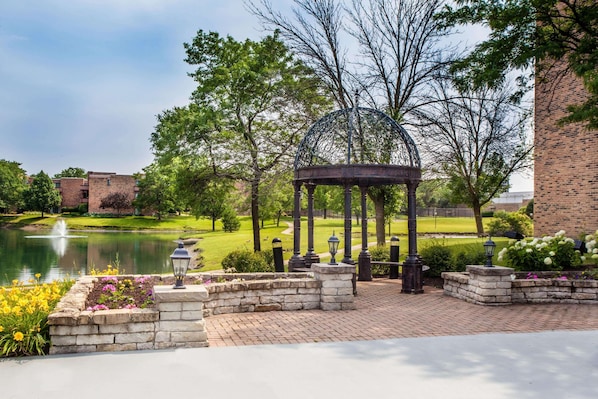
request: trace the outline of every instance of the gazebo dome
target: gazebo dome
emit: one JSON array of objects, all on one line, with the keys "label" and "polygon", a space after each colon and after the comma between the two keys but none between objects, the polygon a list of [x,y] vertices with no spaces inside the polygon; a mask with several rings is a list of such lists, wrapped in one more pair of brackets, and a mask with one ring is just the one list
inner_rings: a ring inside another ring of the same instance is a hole
[{"label": "gazebo dome", "polygon": [[318,184],[344,184],[351,181],[355,184],[366,186],[403,183],[421,178],[421,163],[415,143],[403,127],[383,112],[369,108],[358,107],[334,111],[318,120],[309,130],[299,145],[294,164],[296,180]]}]

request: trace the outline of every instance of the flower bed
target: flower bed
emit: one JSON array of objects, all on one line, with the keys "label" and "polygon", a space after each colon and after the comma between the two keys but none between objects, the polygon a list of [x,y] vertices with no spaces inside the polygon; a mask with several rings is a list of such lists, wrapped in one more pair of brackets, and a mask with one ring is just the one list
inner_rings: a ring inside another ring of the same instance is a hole
[{"label": "flower bed", "polygon": [[49,329],[47,325],[48,315],[62,297],[75,282],[70,280],[60,281],[55,281],[49,284],[40,284],[40,274],[36,274],[34,280],[30,280],[28,285],[15,279],[11,287],[0,287],[0,356],[42,355],[47,353],[50,340]]},{"label": "flower bed", "polygon": [[514,303],[563,303],[586,304],[598,304],[598,280],[574,278],[577,274],[572,273],[570,277],[563,275],[555,276],[554,272],[540,272],[516,273],[510,268],[498,267],[486,268],[482,266],[467,266],[468,272],[463,273],[455,272],[443,273],[444,283],[444,293],[473,303],[485,305],[506,305]]}]

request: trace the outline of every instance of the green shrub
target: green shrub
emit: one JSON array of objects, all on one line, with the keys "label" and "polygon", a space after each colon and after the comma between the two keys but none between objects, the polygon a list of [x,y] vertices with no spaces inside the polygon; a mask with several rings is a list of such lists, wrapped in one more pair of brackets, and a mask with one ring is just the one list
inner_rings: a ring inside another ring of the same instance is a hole
[{"label": "green shrub", "polygon": [[513,267],[516,271],[557,271],[577,266],[581,264],[581,260],[580,253],[574,249],[574,240],[570,238],[565,237],[565,232],[562,230],[556,233],[554,237],[548,236],[538,239],[517,241],[500,251],[498,255],[499,260],[505,260],[509,266]]},{"label": "green shrub", "polygon": [[224,232],[232,232],[240,230],[240,222],[235,211],[231,208],[227,208],[223,213],[221,220],[223,227]]},{"label": "green shrub", "polygon": [[[390,261],[390,248],[383,246],[369,247],[369,251],[371,255],[371,260],[374,261],[386,262]],[[389,273],[389,265],[371,265],[371,271],[372,275],[379,276],[385,275]]]},{"label": "green shrub", "polygon": [[244,248],[243,250],[235,250],[226,255],[222,262],[223,269],[228,273],[247,273],[270,272],[274,272],[273,258],[270,258],[270,262],[269,262],[267,253],[261,252],[253,252]]},{"label": "green shrub", "polygon": [[445,246],[438,244],[434,244],[422,249],[420,255],[424,265],[430,266],[430,270],[427,273],[429,277],[440,277],[442,272],[452,270],[451,259],[451,251]]},{"label": "green shrub", "polygon": [[521,234],[524,236],[528,236],[532,234],[532,226],[531,219],[526,214],[518,212],[512,212],[498,211],[494,213],[494,219],[488,223],[488,233],[493,236],[504,236],[506,232],[513,231]]},{"label": "green shrub", "polygon": [[467,265],[482,265],[486,263],[486,256],[484,250],[479,249],[477,246],[472,246],[461,250],[455,254],[453,258],[451,267],[452,271],[460,272],[465,271]]}]

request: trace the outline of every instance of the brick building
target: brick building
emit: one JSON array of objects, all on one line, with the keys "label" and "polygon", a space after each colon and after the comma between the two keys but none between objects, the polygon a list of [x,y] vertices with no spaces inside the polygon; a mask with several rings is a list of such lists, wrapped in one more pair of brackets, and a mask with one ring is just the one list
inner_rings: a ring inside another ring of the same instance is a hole
[{"label": "brick building", "polygon": [[562,229],[566,231],[568,236],[574,238],[582,234],[597,231],[598,224],[598,130],[588,130],[581,124],[568,124],[561,127],[557,126],[557,121],[567,114],[566,106],[570,104],[579,103],[586,98],[586,92],[581,80],[570,74],[559,77],[558,71],[554,71],[544,81],[536,80],[535,103],[534,207],[534,236],[552,235]]},{"label": "brick building", "polygon": [[[122,192],[126,193],[132,202],[136,197],[138,192],[138,187],[136,179],[131,175],[119,175],[115,173],[107,172],[95,172],[89,171],[87,179],[81,178],[62,178],[53,180],[62,197],[61,208],[75,208],[82,204],[88,204],[88,213],[95,214],[105,214],[114,213],[115,210],[107,208],[103,210],[100,206],[102,199],[111,193]],[[135,209],[131,207],[127,209],[121,210],[121,214],[131,214],[135,213]]]}]

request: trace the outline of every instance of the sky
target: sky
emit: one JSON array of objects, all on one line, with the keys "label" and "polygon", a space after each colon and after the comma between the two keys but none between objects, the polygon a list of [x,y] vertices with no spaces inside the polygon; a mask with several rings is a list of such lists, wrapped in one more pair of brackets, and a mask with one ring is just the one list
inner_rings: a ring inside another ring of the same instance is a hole
[{"label": "sky", "polygon": [[[193,70],[184,61],[185,55],[183,43],[192,41],[198,30],[215,31],[223,36],[230,35],[240,41],[247,38],[258,40],[265,35],[257,19],[246,10],[241,0],[0,0],[0,159],[19,162],[28,175],[42,170],[51,176],[69,167],[79,167],[85,170],[129,174],[139,172],[153,161],[150,138],[156,124],[156,116],[167,109],[188,104],[195,82],[186,74]],[[531,178],[514,177],[511,191],[530,191],[534,188]],[[288,8],[292,0],[277,0],[273,2],[280,9]]]}]

